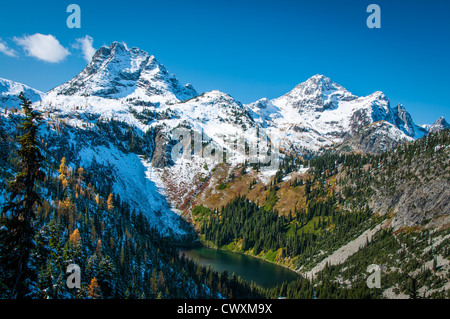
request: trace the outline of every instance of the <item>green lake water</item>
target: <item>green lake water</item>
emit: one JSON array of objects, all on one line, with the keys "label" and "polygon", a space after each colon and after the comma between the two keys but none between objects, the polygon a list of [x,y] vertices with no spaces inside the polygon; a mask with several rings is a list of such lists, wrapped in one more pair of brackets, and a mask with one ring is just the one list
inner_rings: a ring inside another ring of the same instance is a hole
[{"label": "green lake water", "polygon": [[263,260],[258,258],[239,253],[222,250],[213,249],[205,247],[190,249],[180,249],[180,256],[183,252],[187,258],[191,258],[199,264],[206,266],[210,265],[215,270],[219,272],[228,271],[229,276],[235,273],[236,277],[239,276],[248,282],[252,281],[261,286],[267,288],[273,287],[285,281],[287,282],[294,281],[299,278],[298,274],[284,267]]}]

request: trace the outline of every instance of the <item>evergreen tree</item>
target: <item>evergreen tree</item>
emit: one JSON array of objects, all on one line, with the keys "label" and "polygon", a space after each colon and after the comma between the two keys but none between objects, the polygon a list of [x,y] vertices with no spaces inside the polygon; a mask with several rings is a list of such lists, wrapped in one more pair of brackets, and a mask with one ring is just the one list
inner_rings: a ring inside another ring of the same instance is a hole
[{"label": "evergreen tree", "polygon": [[98,282],[104,298],[110,298],[114,296],[115,290],[114,279],[115,275],[115,271],[113,263],[109,256],[105,256],[100,260],[98,268]]},{"label": "evergreen tree", "polygon": [[37,181],[44,181],[44,174],[40,169],[43,158],[38,145],[38,127],[37,122],[40,117],[39,113],[32,110],[30,101],[21,93],[19,97],[25,115],[17,130],[22,134],[18,139],[20,147],[17,152],[19,160],[18,165],[18,171],[14,179],[7,187],[9,198],[2,208],[0,238],[1,243],[0,250],[0,276],[3,282],[2,296],[4,292],[9,298],[24,298],[30,291],[27,281],[35,277],[34,271],[28,267],[31,252],[34,247],[34,243],[36,211],[36,204],[41,204],[41,198],[37,191]]}]

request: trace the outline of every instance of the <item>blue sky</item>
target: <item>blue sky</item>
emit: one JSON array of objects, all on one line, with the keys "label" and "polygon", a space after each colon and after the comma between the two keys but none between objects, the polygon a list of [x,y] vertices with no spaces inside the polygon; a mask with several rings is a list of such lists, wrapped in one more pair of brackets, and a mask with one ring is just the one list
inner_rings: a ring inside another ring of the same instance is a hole
[{"label": "blue sky", "polygon": [[[449,81],[450,23],[450,1],[442,0],[415,1],[411,0],[356,0],[324,1],[280,0],[276,1],[254,0],[204,0],[126,1],[82,0],[0,1],[0,77],[24,83],[39,90],[46,91],[72,78],[84,68],[86,62],[80,49],[75,48],[76,39],[91,36],[94,48],[120,41],[138,47],[152,54],[184,83],[190,82],[200,92],[218,89],[230,94],[245,104],[264,97],[275,98],[289,91],[297,84],[316,74],[324,74],[356,95],[363,96],[382,90],[394,104],[403,103],[417,124],[432,123],[440,116],[450,119]],[[28,55],[21,40],[37,33],[53,36],[68,53],[62,61],[47,62]],[[366,26],[367,6],[373,2],[381,7],[381,29],[370,29]],[[74,2],[81,7],[81,29],[69,29],[65,23],[69,14],[65,9]]]}]

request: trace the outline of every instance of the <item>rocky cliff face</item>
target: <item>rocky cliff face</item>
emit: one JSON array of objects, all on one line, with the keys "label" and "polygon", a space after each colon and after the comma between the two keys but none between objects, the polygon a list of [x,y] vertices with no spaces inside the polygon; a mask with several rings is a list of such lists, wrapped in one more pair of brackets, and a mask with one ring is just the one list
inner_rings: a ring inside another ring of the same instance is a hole
[{"label": "rocky cliff face", "polygon": [[163,168],[168,166],[172,164],[170,153],[171,147],[170,141],[166,133],[162,131],[158,131],[156,134],[154,141],[155,141],[155,150],[154,150],[151,163],[152,163],[153,167],[158,168]]},{"label": "rocky cliff face", "polygon": [[407,135],[411,137],[415,137],[418,133],[419,135],[421,133],[416,131],[420,130],[414,123],[410,114],[408,113],[403,105],[399,104],[395,109],[394,107],[394,117],[395,125]]},{"label": "rocky cliff face", "polygon": [[309,111],[318,112],[335,109],[339,106],[339,101],[352,101],[358,98],[338,84],[331,81],[328,77],[321,75],[315,75],[306,81],[297,85],[293,90],[278,98],[272,101],[273,104],[278,105],[291,106],[296,109],[301,113],[304,113]]},{"label": "rocky cliff face", "polygon": [[[352,193],[364,192],[372,212],[383,215],[387,214],[393,217],[391,225],[393,229],[397,230],[403,227],[419,226],[440,215],[450,215],[450,130],[444,130],[430,135],[425,138],[409,143],[400,144],[396,149],[379,155],[377,165],[368,164],[364,171],[360,171],[356,178],[347,180],[348,185],[353,189]],[[344,172],[350,172],[349,168]]]},{"label": "rocky cliff face", "polygon": [[334,148],[333,152],[337,153],[344,152],[358,152],[376,154],[380,154],[383,152],[391,150],[404,143],[412,140],[411,138],[400,133],[395,126],[390,123],[383,121],[379,121],[370,124],[350,133],[345,134],[343,138],[343,142]]}]

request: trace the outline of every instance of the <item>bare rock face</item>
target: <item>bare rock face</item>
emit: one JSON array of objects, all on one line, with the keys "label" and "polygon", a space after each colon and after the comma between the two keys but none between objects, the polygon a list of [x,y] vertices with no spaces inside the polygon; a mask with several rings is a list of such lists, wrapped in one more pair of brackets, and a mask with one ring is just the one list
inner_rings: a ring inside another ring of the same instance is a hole
[{"label": "bare rock face", "polygon": [[337,152],[358,152],[376,154],[380,154],[383,152],[392,150],[401,144],[412,140],[412,138],[401,134],[392,124],[385,121],[380,121],[375,123],[369,124],[351,133],[346,133],[343,138],[343,143],[336,147],[334,151]]},{"label": "bare rock face", "polygon": [[[374,174],[384,174],[383,183],[379,188],[371,187],[376,191],[370,201],[371,208],[377,212],[395,214],[391,226],[395,229],[402,227],[409,227],[424,224],[436,217],[443,215],[450,215],[450,148],[447,141],[431,146],[423,142],[422,150],[416,149],[400,155],[396,160],[397,153],[393,152],[389,159],[390,167],[376,171]],[[448,131],[436,136],[448,137]]]},{"label": "bare rock face", "polygon": [[373,199],[372,205],[375,211],[379,211],[392,212],[396,214],[392,221],[391,226],[394,230],[403,227],[409,227],[422,224],[429,220],[438,216],[450,214],[450,194],[448,181],[441,178],[437,178],[425,184],[421,183],[414,183],[406,182],[399,185],[395,194],[377,199],[376,195]]},{"label": "bare rock face", "polygon": [[173,164],[171,159],[170,154],[172,148],[170,142],[170,140],[166,134],[163,130],[159,130],[156,134],[155,139],[155,148],[152,159],[152,166],[156,168],[163,168],[167,166]]},{"label": "bare rock face", "polygon": [[[350,137],[354,137],[350,142],[351,149],[365,152],[389,150],[405,141],[420,138],[427,134],[426,130],[416,125],[412,118],[403,105],[392,107],[389,99],[382,91],[377,91],[367,96],[356,96],[324,75],[315,75],[306,81],[297,85],[294,89],[280,97],[271,100],[261,99],[246,106],[252,111],[252,115],[260,125],[278,136],[283,143],[283,148],[292,148],[300,151],[307,149],[318,152],[322,149],[328,149],[336,145],[347,142]],[[357,138],[363,138],[361,147],[358,146]],[[370,126],[379,122],[386,122],[382,125]],[[376,145],[379,141],[381,145]]]}]

